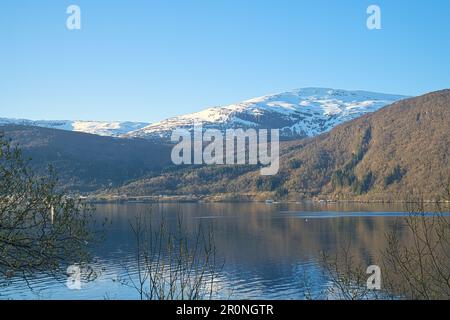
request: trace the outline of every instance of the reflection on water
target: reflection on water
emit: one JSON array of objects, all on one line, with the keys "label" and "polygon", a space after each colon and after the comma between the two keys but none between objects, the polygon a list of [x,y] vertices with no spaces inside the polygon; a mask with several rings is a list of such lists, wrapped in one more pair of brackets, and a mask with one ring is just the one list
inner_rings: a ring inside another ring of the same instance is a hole
[{"label": "reflection on water", "polygon": [[[135,204],[106,204],[97,206],[97,216],[102,219],[106,217],[110,223],[105,241],[94,250],[95,260],[92,267],[102,274],[95,281],[83,284],[82,290],[69,290],[63,281],[57,281],[49,277],[37,277],[31,281],[32,291],[24,281],[13,280],[11,285],[1,288],[0,298],[7,299],[138,299],[136,290],[122,284],[120,280],[125,278],[127,272],[136,277],[136,267],[133,262],[135,251],[135,241],[130,228],[130,221],[139,213],[152,212],[164,215],[171,229],[176,227],[178,214],[182,216],[185,227],[194,234],[199,225],[213,228],[218,260],[223,261],[224,265],[216,285],[219,289],[219,298],[250,299],[254,298],[271,299],[304,299],[303,285],[306,274],[317,290],[325,288],[328,284],[321,272],[318,262],[321,251],[335,252],[342,246],[349,244],[356,259],[368,265],[377,264],[376,257],[386,245],[385,234],[391,230],[396,219],[403,215],[401,205],[396,206],[352,204],[320,204],[311,203],[287,204],[162,204],[156,205],[133,203]],[[400,240],[408,242],[408,234],[400,229]]]}]

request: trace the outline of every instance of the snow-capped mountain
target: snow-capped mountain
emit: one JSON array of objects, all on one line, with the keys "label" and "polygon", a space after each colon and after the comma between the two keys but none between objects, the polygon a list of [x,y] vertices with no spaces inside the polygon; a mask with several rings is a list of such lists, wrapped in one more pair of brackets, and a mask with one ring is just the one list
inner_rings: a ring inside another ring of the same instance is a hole
[{"label": "snow-capped mountain", "polygon": [[149,123],[137,122],[125,122],[115,121],[111,122],[103,121],[90,121],[48,120],[38,120],[38,121],[22,119],[18,119],[0,118],[0,125],[9,125],[13,124],[17,125],[34,126],[56,129],[69,131],[73,131],[106,136],[119,137],[133,131],[141,129],[149,125]]},{"label": "snow-capped mountain", "polygon": [[182,128],[191,129],[194,123],[202,123],[204,129],[211,128],[223,130],[230,128],[243,128],[280,129],[281,136],[286,138],[314,136],[330,130],[337,125],[356,118],[366,113],[373,112],[385,106],[406,98],[406,96],[386,94],[362,91],[351,91],[322,88],[305,88],[289,92],[265,96],[226,106],[209,108],[203,111],[176,117],[152,124],[124,135],[126,137],[155,138],[169,138],[173,130]]},{"label": "snow-capped mountain", "polygon": [[214,107],[195,113],[170,118],[163,121],[151,124],[143,122],[72,121],[66,120],[57,121],[51,120],[36,121],[32,120],[0,118],[0,125],[14,124],[34,126],[87,133],[105,136],[128,138],[143,138],[150,139],[169,138],[174,130],[183,128],[192,129],[194,123],[201,123],[204,129],[212,128],[222,130],[233,128],[280,129],[281,136],[285,138],[310,137],[330,130],[337,125],[356,118],[366,113],[373,112],[385,106],[406,98],[406,96],[386,94],[362,91],[351,91],[322,88],[305,88],[288,92],[265,96],[222,107]]}]

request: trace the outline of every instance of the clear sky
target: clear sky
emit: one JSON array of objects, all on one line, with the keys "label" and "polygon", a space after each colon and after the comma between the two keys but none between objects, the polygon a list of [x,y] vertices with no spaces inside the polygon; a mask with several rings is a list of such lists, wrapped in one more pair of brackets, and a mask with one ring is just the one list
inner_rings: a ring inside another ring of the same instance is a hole
[{"label": "clear sky", "polygon": [[[438,0],[339,0],[141,0],[0,0],[0,116],[35,119],[63,119],[157,121],[172,116],[200,110],[209,106],[223,105],[263,95],[309,86],[364,90],[413,95],[450,87],[450,1]],[[378,4],[382,11],[382,30],[369,30],[366,26],[366,9],[371,4]],[[66,29],[66,9],[71,3],[81,7],[81,30]]]}]

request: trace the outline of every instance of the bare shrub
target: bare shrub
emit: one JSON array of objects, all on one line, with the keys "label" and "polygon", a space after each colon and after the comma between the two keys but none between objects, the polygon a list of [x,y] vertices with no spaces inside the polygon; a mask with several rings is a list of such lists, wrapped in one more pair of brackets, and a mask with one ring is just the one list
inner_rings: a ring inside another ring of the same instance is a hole
[{"label": "bare shrub", "polygon": [[136,289],[141,300],[191,300],[212,299],[217,292],[218,272],[222,269],[217,267],[216,254],[212,229],[206,231],[200,226],[194,234],[190,234],[184,225],[181,215],[178,215],[176,230],[172,232],[163,214],[159,222],[154,221],[152,212],[147,214],[138,214],[131,225],[136,242],[135,270],[128,270],[126,279],[122,279],[123,283]]}]

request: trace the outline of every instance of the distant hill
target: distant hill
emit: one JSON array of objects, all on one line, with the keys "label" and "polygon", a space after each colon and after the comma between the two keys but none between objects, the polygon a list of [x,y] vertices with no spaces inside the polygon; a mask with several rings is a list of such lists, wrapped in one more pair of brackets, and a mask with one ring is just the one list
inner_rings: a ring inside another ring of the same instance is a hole
[{"label": "distant hill", "polygon": [[73,191],[90,191],[109,186],[115,186],[146,175],[152,172],[159,172],[164,167],[171,166],[170,155],[170,146],[139,139],[123,139],[45,128],[29,126],[8,125],[0,127],[0,133],[4,133],[6,137],[12,140],[13,144],[17,145],[22,149],[25,156],[33,158],[30,163],[39,172],[44,173],[50,163],[56,170],[60,179],[60,185]]},{"label": "distant hill", "polygon": [[253,197],[298,198],[316,196],[329,199],[390,200],[404,200],[413,193],[430,200],[437,198],[448,185],[450,177],[449,155],[450,137],[450,90],[444,90],[397,102],[376,112],[338,126],[328,133],[304,140],[284,143],[282,147],[281,166],[279,174],[271,177],[261,177],[256,167],[240,166],[222,166],[180,167],[175,170],[135,181],[122,187],[119,192],[130,195],[179,194],[221,195],[221,197],[240,198],[247,194]]}]

